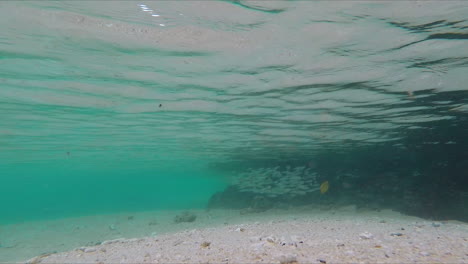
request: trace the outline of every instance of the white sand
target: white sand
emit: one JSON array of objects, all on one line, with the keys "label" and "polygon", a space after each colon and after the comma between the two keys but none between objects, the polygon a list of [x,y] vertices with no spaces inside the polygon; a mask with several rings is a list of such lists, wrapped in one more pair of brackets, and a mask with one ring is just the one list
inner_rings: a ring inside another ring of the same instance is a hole
[{"label": "white sand", "polygon": [[[228,219],[239,221],[247,218],[239,218],[239,211],[214,211],[210,213],[203,210],[192,210],[197,216],[196,222],[190,223],[174,224],[174,217],[182,212],[178,211],[123,212],[119,214],[98,215],[60,219],[55,220],[35,221],[6,225],[0,225],[0,262],[22,261],[46,253],[68,251],[77,247],[94,244],[107,240],[125,237],[127,238],[148,236],[170,232],[174,232],[191,228],[200,228],[219,225],[225,222],[234,223]],[[127,218],[133,216],[132,221]]]},{"label": "white sand", "polygon": [[[197,211],[198,219],[192,223],[175,224],[172,219],[178,212],[173,211],[132,214],[135,219],[127,220],[128,214],[81,218],[55,221],[56,224],[62,221],[62,227],[49,224],[40,232],[30,230],[32,240],[16,247],[35,249],[41,245],[62,243],[53,250],[61,251],[72,246],[79,247],[74,250],[62,253],[41,255],[28,261],[32,263],[235,263],[278,263],[282,262],[317,263],[321,260],[330,263],[370,262],[375,263],[426,263],[430,262],[451,263],[468,263],[468,224],[453,221],[443,222],[426,221],[419,218],[401,215],[393,211],[369,212],[357,212],[350,207],[327,211],[322,211],[309,208],[299,208],[292,210],[271,210],[266,212],[244,215],[235,210]],[[94,246],[84,246],[86,241],[104,241],[102,238],[135,237],[148,235],[153,232],[153,236],[133,239],[123,239]],[[157,225],[147,225],[150,219],[157,220]],[[79,230],[69,230],[73,225],[82,225]],[[111,230],[108,225],[114,221],[115,230]],[[56,237],[51,236],[55,227]],[[69,232],[59,232],[61,228]],[[210,245],[204,247],[204,242]]]}]

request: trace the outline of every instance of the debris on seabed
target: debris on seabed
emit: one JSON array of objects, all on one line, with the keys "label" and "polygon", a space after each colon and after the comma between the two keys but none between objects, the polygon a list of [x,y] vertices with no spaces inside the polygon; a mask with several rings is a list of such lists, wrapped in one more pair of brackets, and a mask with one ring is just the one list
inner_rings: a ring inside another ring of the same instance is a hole
[{"label": "debris on seabed", "polygon": [[204,248],[206,248],[210,246],[211,244],[211,242],[204,241],[206,242],[201,243],[201,247]]}]

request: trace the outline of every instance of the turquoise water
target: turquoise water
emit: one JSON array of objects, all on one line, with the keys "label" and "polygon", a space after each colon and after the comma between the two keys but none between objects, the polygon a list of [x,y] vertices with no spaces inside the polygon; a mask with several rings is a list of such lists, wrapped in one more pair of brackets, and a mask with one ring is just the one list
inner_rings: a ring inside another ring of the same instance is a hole
[{"label": "turquoise water", "polygon": [[[355,197],[355,191],[383,199],[378,206],[398,204],[400,198],[422,201],[408,212],[424,214],[430,196],[432,211],[453,206],[457,218],[466,218],[468,153],[467,132],[468,94],[467,3],[462,1],[438,2],[400,1],[396,2],[222,1],[82,1],[9,1],[0,3],[0,198],[2,202],[1,223],[126,211],[206,208],[213,194],[221,192],[232,183],[231,178],[249,168],[262,168],[307,166],[319,173],[317,182],[330,181],[329,201]],[[218,205],[230,207],[229,202],[221,199]],[[363,196],[358,202],[365,203],[371,198]]]}]

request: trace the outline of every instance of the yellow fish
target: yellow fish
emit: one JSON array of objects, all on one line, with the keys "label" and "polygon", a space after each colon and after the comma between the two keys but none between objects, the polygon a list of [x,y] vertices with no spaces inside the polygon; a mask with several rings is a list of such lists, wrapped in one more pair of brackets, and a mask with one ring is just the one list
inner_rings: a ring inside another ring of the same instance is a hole
[{"label": "yellow fish", "polygon": [[330,182],[327,181],[323,182],[320,186],[320,190],[321,194],[323,194],[327,192],[329,188],[329,183]]}]

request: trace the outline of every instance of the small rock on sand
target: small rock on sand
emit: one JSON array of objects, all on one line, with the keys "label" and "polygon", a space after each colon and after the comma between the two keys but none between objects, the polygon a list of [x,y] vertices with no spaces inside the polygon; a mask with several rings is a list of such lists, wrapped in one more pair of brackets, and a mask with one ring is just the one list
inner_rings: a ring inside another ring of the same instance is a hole
[{"label": "small rock on sand", "polygon": [[362,239],[372,239],[374,237],[373,234],[372,234],[368,232],[364,232],[360,234],[359,233],[359,237]]},{"label": "small rock on sand", "polygon": [[291,255],[286,255],[288,256],[281,256],[279,259],[280,264],[297,264],[298,262],[297,263],[297,258],[295,256]]},{"label": "small rock on sand", "polygon": [[96,250],[96,248],[95,248],[89,247],[91,248],[85,248],[84,251],[86,253],[95,252]]},{"label": "small rock on sand", "polygon": [[189,222],[194,222],[196,220],[197,216],[195,214],[188,212],[183,212],[182,214],[178,215],[174,218],[174,222],[176,223]]}]

